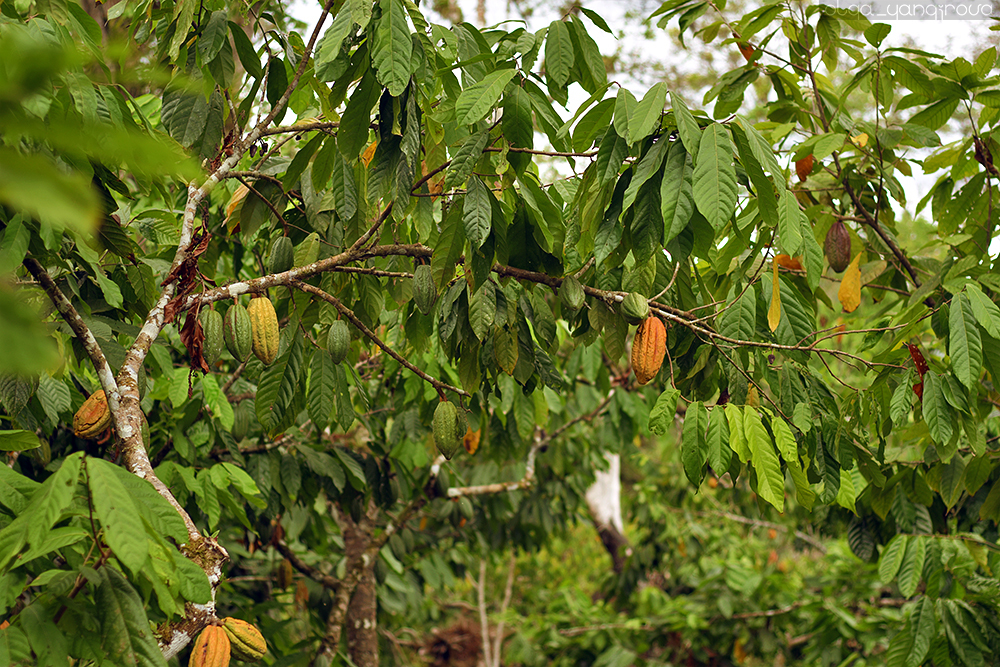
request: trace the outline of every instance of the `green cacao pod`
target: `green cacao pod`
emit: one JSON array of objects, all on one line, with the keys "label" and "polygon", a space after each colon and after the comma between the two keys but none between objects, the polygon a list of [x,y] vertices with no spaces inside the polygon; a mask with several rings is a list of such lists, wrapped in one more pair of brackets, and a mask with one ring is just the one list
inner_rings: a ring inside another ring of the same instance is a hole
[{"label": "green cacao pod", "polygon": [[144,447],[148,451],[150,447],[150,431],[147,418],[145,414],[141,412],[141,423],[140,430]]},{"label": "green cacao pod", "polygon": [[231,657],[231,643],[227,633],[222,627],[209,624],[199,635],[195,641],[189,660],[189,667],[228,667]]},{"label": "green cacao pod", "polygon": [[73,432],[79,437],[89,439],[95,438],[102,434],[111,424],[111,414],[104,390],[99,390],[91,395],[81,406],[75,414],[73,422]]},{"label": "green cacao pod", "polygon": [[461,411],[452,403],[448,401],[440,401],[435,410],[432,423],[432,429],[435,443],[439,451],[445,458],[450,460],[461,447],[466,428],[463,418],[465,414],[459,415]]},{"label": "green cacao pod", "polygon": [[233,657],[245,661],[258,661],[267,653],[266,641],[257,627],[249,622],[230,617],[223,620],[223,628],[230,641]]},{"label": "green cacao pod", "polygon": [[327,341],[327,349],[334,363],[339,364],[345,360],[350,348],[350,334],[347,322],[343,320],[337,320],[332,323],[328,332]]},{"label": "green cacao pod", "polygon": [[246,309],[238,303],[234,303],[226,312],[223,325],[223,335],[225,346],[233,357],[241,363],[246,361],[251,354],[252,342],[252,325]]},{"label": "green cacao pod", "polygon": [[825,237],[824,250],[831,268],[838,273],[844,271],[851,261],[851,240],[849,232],[842,221],[838,220],[832,224]]},{"label": "green cacao pod", "polygon": [[431,312],[438,296],[437,289],[432,276],[430,265],[423,264],[416,267],[413,277],[413,283],[414,301],[421,312],[426,315]]},{"label": "green cacao pod", "polygon": [[267,267],[269,273],[281,273],[290,270],[294,263],[294,251],[291,239],[285,236],[282,236],[275,239],[271,244]]},{"label": "green cacao pod", "polygon": [[647,384],[655,377],[662,365],[666,350],[666,330],[661,320],[654,316],[646,319],[639,326],[634,338],[631,356],[632,368],[640,385]]},{"label": "green cacao pod", "polygon": [[621,304],[620,312],[629,324],[638,324],[647,318],[649,314],[649,307],[646,299],[643,295],[633,292],[626,295]]},{"label": "green cacao pod", "polygon": [[234,407],[234,421],[231,433],[235,441],[238,443],[244,439],[248,435],[250,428],[250,415],[247,406],[247,401],[242,401]]},{"label": "green cacao pod", "polygon": [[224,347],[223,318],[218,311],[211,309],[206,309],[201,311],[199,318],[204,333],[203,352],[203,356],[207,364],[210,366],[214,365],[220,358]]},{"label": "green cacao pod", "polygon": [[580,309],[584,305],[586,294],[580,281],[573,276],[566,276],[559,288],[559,296],[564,307],[569,310],[574,312]]},{"label": "green cacao pod", "polygon": [[247,312],[251,323],[252,333],[252,349],[255,356],[266,366],[271,364],[276,359],[279,343],[279,333],[277,317],[272,302],[266,297],[260,297],[251,300]]}]

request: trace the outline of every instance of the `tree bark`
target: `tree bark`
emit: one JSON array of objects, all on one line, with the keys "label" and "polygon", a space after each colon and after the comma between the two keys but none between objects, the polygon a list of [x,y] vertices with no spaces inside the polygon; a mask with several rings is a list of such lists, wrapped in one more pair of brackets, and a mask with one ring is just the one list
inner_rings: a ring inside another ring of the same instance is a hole
[{"label": "tree bark", "polygon": [[[350,658],[357,667],[378,667],[379,663],[376,619],[377,605],[376,583],[374,572],[374,560],[364,566],[360,578],[348,605],[346,623],[347,647]],[[368,546],[369,536],[348,517],[346,517],[345,546],[348,559],[360,557]]]},{"label": "tree bark", "polygon": [[631,552],[628,539],[624,535],[620,496],[621,489],[620,478],[620,455],[607,453],[605,457],[609,463],[609,469],[605,471],[596,471],[594,483],[587,490],[586,497],[593,521],[602,541],[612,560],[612,566],[617,575],[622,572],[627,557]]}]

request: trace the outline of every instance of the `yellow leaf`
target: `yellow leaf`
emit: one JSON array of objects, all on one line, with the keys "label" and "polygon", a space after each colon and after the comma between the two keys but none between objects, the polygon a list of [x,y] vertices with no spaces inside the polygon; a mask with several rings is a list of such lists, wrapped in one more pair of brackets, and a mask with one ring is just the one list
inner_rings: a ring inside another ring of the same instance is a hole
[{"label": "yellow leaf", "polygon": [[780,321],[781,315],[780,293],[778,272],[779,266],[778,262],[773,262],[773,270],[772,293],[771,302],[768,311],[768,322],[771,332],[775,331]]},{"label": "yellow leaf", "polygon": [[373,141],[366,149],[361,156],[361,159],[365,167],[367,168],[374,155],[374,153],[377,147],[377,141]]},{"label": "yellow leaf", "polygon": [[852,142],[859,147],[863,148],[866,146],[868,139],[868,135],[865,133],[861,133],[851,138]]},{"label": "yellow leaf", "polygon": [[859,265],[861,254],[860,252],[846,269],[838,293],[838,298],[845,312],[849,313],[854,311],[860,305],[861,297],[861,287],[862,285]]},{"label": "yellow leaf", "polygon": [[239,216],[237,214],[241,209],[244,200],[249,191],[246,185],[241,184],[233,194],[226,209],[226,221],[227,231],[231,234],[239,223]]}]

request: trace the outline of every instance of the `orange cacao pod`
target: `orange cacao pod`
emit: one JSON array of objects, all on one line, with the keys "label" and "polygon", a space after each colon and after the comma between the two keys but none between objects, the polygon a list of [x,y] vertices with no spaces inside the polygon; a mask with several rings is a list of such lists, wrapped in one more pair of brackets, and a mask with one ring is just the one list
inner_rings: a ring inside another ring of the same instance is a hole
[{"label": "orange cacao pod", "polygon": [[189,659],[188,667],[228,667],[231,657],[231,644],[228,634],[221,626],[208,625],[201,633],[196,640]]},{"label": "orange cacao pod", "polygon": [[74,415],[73,426],[74,433],[80,438],[95,438],[105,431],[109,426],[111,421],[111,415],[104,390],[99,390],[88,398]]},{"label": "orange cacao pod", "polygon": [[810,154],[796,161],[795,162],[795,171],[800,181],[805,181],[811,173],[814,165],[814,156]]},{"label": "orange cacao pod", "polygon": [[646,319],[639,325],[633,343],[631,358],[632,368],[640,385],[646,384],[653,379],[662,365],[666,350],[666,333],[665,328],[661,320],[654,316]]},{"label": "orange cacao pod", "polygon": [[266,642],[258,628],[252,624],[236,618],[229,617],[224,620],[222,626],[230,641],[233,656],[240,660],[247,661],[256,661],[263,657],[266,652]]},{"label": "orange cacao pod", "polygon": [[293,580],[294,573],[292,563],[287,559],[283,559],[276,570],[276,583],[279,588],[286,589],[290,586]]}]

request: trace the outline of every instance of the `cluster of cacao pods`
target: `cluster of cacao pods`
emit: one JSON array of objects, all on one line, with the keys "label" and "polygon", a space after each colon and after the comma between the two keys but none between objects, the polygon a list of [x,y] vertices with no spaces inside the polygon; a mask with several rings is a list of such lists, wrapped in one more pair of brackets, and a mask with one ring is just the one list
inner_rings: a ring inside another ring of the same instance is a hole
[{"label": "cluster of cacao pods", "polygon": [[640,385],[646,384],[652,380],[661,368],[666,350],[666,330],[661,320],[655,316],[647,318],[640,323],[634,338],[631,356],[631,364],[637,380]]},{"label": "cluster of cacao pods", "polygon": [[204,336],[203,353],[206,363],[212,366],[221,356],[223,347],[229,351],[233,358],[242,363],[248,360],[251,352],[265,365],[270,365],[277,356],[279,337],[278,320],[272,303],[267,297],[261,296],[251,300],[249,307],[245,308],[237,302],[229,307],[224,317],[213,309],[204,309],[199,316]]},{"label": "cluster of cacao pods", "polygon": [[196,639],[188,663],[189,667],[228,667],[231,658],[246,661],[258,661],[266,654],[266,642],[258,629],[248,622],[233,618],[225,618],[220,625],[213,624],[206,626]]}]

